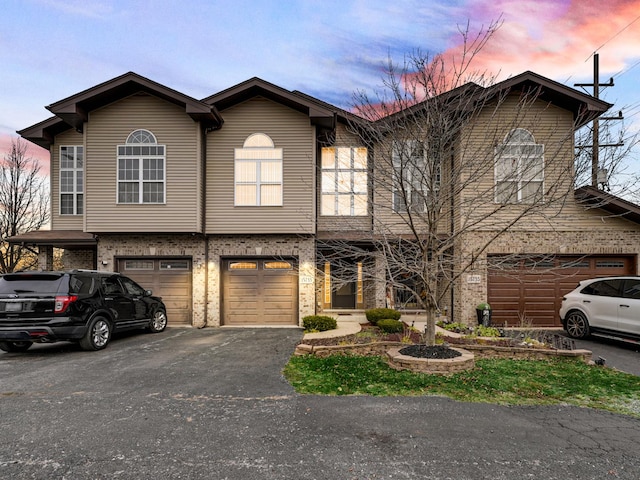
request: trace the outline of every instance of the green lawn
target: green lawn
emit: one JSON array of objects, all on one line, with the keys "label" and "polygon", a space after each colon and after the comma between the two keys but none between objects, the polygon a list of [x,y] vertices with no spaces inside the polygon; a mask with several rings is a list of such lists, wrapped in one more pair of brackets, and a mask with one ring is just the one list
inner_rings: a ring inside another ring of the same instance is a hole
[{"label": "green lawn", "polygon": [[439,395],[462,401],[517,405],[568,404],[605,410],[640,417],[640,377],[620,372],[610,368],[594,366],[560,358],[548,361],[512,360],[476,360],[476,369],[451,376],[428,375],[390,369],[381,357],[347,356],[334,355],[323,359],[311,355],[292,357],[284,370],[285,376],[297,392],[307,394],[392,396]]}]

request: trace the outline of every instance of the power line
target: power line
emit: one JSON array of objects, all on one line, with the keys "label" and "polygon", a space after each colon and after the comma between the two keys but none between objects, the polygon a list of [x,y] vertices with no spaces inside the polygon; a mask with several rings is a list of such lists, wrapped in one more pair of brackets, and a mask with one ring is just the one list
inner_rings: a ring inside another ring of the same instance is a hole
[{"label": "power line", "polygon": [[584,61],[586,62],[587,61],[596,53],[602,48],[618,36],[624,31],[637,21],[640,20],[640,15],[638,15],[638,16],[614,35],[610,38],[594,51],[592,55],[591,55]]}]

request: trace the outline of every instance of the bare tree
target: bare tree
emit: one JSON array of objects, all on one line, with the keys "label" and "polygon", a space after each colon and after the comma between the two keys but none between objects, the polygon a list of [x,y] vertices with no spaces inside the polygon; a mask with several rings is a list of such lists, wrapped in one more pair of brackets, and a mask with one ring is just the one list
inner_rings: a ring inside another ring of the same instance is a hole
[{"label": "bare tree", "polygon": [[49,221],[49,201],[46,178],[40,173],[40,166],[35,159],[27,156],[27,144],[19,139],[12,140],[10,152],[4,156],[4,160],[0,163],[0,233],[2,242],[0,246],[0,272],[5,273],[12,272],[18,269],[26,269],[31,268],[37,264],[37,256],[31,251],[21,246],[7,243],[6,238],[39,229]]},{"label": "bare tree", "polygon": [[[383,260],[388,286],[401,295],[397,303],[408,300],[427,313],[426,344],[434,344],[436,315],[465,274],[486,270],[487,252],[496,240],[526,222],[530,228],[552,229],[556,218],[572,199],[577,179],[584,177],[590,163],[574,157],[574,131],[585,120],[560,114],[535,83],[506,88],[485,72],[472,71],[470,64],[500,25],[498,21],[476,35],[469,35],[469,27],[462,31],[463,47],[456,58],[415,52],[407,56],[401,69],[389,62],[382,89],[372,97],[363,92],[356,93],[354,111],[366,122],[352,121],[349,129],[368,140],[373,151],[371,220],[374,254]],[[365,256],[363,248],[351,242],[333,239],[324,251],[330,252],[327,261]],[[514,257],[502,256],[494,268],[513,266]],[[381,274],[370,269],[372,276]]]}]

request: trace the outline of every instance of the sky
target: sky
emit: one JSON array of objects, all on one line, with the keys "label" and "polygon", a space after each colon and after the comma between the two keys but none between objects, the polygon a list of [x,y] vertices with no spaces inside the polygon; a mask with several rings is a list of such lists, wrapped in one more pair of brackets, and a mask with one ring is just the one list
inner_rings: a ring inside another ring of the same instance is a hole
[{"label": "sky", "polygon": [[[476,32],[501,18],[502,25],[476,57],[471,67],[487,72],[502,80],[529,70],[569,86],[593,82],[593,53],[599,54],[601,84],[613,79],[616,86],[602,89],[599,97],[614,105],[612,115],[621,110],[625,119],[619,123],[631,134],[640,131],[640,0],[415,0],[138,0],[0,0],[0,156],[5,155],[17,131],[51,117],[45,106],[127,72],[132,71],[199,100],[256,76],[289,90],[298,90],[343,108],[351,108],[355,91],[373,92],[380,88],[388,59],[402,65],[404,56],[418,50],[428,53],[456,54],[461,46],[460,28]],[[640,170],[640,148],[632,150],[626,161],[626,175]],[[48,152],[30,143],[28,155],[41,161],[45,172],[48,168]]]}]

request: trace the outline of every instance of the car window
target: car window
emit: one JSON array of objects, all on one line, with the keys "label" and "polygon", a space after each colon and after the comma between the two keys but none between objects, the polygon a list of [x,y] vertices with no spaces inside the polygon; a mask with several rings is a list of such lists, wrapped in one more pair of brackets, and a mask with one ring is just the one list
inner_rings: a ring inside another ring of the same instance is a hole
[{"label": "car window", "polygon": [[640,299],[640,279],[626,279],[624,285],[624,297],[627,298]]},{"label": "car window", "polygon": [[103,288],[106,295],[120,294],[124,293],[121,286],[116,277],[107,277],[102,279]]},{"label": "car window", "polygon": [[124,277],[120,279],[125,288],[128,294],[136,296],[140,296],[144,295],[145,291],[144,289],[128,278]]},{"label": "car window", "polygon": [[621,289],[623,280],[619,279],[611,279],[607,280],[604,280],[592,283],[584,288],[581,293],[589,295],[606,296],[616,297],[621,296]]},{"label": "car window", "polygon": [[0,294],[13,293],[31,293],[35,292],[42,293],[57,293],[62,285],[65,276],[59,274],[29,273],[4,274],[0,279]]},{"label": "car window", "polygon": [[70,294],[71,293],[83,295],[94,295],[96,288],[96,283],[94,278],[89,276],[75,275],[69,279]]}]

